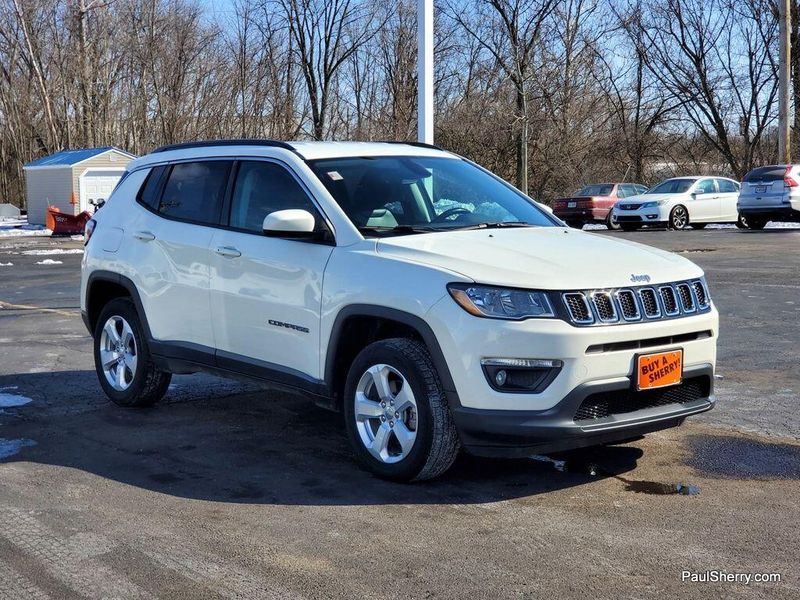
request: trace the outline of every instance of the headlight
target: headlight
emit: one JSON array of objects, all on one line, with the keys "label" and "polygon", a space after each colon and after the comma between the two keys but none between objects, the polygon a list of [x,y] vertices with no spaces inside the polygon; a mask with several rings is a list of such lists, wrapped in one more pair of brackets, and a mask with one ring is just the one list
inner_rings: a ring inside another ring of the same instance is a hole
[{"label": "headlight", "polygon": [[646,202],[641,205],[640,208],[652,208],[660,206],[661,206],[666,203],[665,202],[664,200],[658,200],[660,201],[656,201]]},{"label": "headlight", "polygon": [[465,310],[471,314],[477,316],[501,319],[517,320],[534,317],[554,317],[555,315],[548,298],[544,292],[478,285],[462,284],[450,284],[447,289],[455,301]]}]

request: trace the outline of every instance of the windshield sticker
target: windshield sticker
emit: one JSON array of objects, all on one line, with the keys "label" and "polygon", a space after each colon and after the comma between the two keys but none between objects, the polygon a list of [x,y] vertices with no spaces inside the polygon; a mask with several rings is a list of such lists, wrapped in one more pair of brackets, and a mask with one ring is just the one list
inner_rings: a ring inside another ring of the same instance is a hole
[{"label": "windshield sticker", "polygon": [[343,180],[343,178],[339,173],[338,171],[330,171],[326,173],[332,180],[337,181]]}]

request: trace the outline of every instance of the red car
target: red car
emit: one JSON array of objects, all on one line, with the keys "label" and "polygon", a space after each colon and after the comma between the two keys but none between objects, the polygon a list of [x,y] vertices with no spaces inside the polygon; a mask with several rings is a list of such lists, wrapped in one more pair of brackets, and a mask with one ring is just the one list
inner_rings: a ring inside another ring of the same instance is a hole
[{"label": "red car", "polygon": [[617,200],[644,193],[647,189],[645,185],[630,183],[603,183],[587,185],[580,189],[574,196],[555,200],[553,207],[554,214],[566,222],[572,227],[581,228],[588,223],[604,223],[610,229],[619,229],[618,225],[612,223],[610,217],[612,209]]}]

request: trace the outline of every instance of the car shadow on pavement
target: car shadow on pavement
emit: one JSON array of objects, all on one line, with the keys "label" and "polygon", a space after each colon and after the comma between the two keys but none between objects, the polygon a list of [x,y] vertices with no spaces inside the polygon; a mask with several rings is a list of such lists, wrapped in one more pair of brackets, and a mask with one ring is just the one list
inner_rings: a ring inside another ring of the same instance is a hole
[{"label": "car shadow on pavement", "polygon": [[0,438],[16,443],[16,453],[4,458],[0,453],[0,462],[23,461],[67,467],[151,491],[186,498],[238,503],[320,505],[484,503],[545,493],[581,485],[633,470],[643,453],[639,448],[625,445],[604,447],[556,457],[569,460],[569,468],[547,460],[493,460],[462,456],[444,476],[434,481],[408,485],[383,481],[362,470],[353,459],[346,440],[340,415],[315,407],[308,398],[288,393],[259,389],[205,376],[178,377],[161,405],[147,409],[122,409],[105,400],[92,370],[0,376],[0,391],[13,388],[13,393],[30,397],[31,403],[0,411]]}]

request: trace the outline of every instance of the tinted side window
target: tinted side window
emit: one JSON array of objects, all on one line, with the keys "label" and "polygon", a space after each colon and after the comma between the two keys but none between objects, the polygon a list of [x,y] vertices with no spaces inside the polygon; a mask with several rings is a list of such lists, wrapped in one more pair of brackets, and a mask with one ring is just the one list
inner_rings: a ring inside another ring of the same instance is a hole
[{"label": "tinted side window", "polygon": [[733,193],[738,191],[738,187],[736,183],[725,179],[716,179],[720,194],[721,193]]},{"label": "tinted side window", "polygon": [[715,191],[714,181],[711,179],[702,179],[698,184],[695,191],[702,194],[710,193],[714,193]]},{"label": "tinted side window", "polygon": [[648,189],[646,186],[642,185],[637,185],[633,187],[635,187],[637,195],[638,194],[644,194]]},{"label": "tinted side window", "polygon": [[146,178],[144,183],[138,194],[138,201],[155,210],[158,208],[160,186],[163,176],[167,169],[165,166],[159,166],[152,169]]},{"label": "tinted side window", "polygon": [[629,190],[629,186],[624,184],[621,184],[617,186],[617,190],[616,194],[617,198],[624,198],[630,195]]},{"label": "tinted side window", "polygon": [[230,161],[204,161],[202,162],[178,163],[173,166],[168,176],[160,202],[159,211],[163,215],[184,220],[207,224],[218,224],[231,165]]},{"label": "tinted side window", "polygon": [[317,212],[312,202],[301,186],[285,168],[273,163],[261,161],[244,161],[240,164],[234,188],[231,205],[230,226],[237,228],[261,233],[265,216],[276,211],[288,209],[302,209],[316,215]]}]

